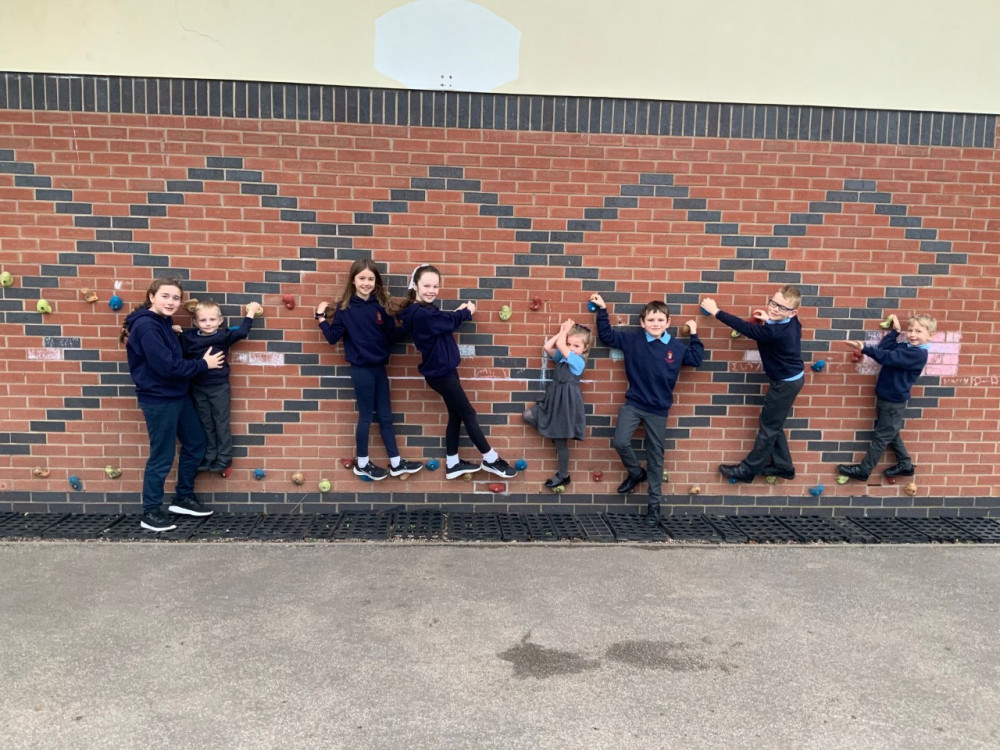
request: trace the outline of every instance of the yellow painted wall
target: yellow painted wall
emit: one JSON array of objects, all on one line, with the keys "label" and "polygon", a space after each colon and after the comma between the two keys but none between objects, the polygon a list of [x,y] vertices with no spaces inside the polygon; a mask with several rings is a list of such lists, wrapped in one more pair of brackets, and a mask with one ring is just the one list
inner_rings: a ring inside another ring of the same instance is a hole
[{"label": "yellow painted wall", "polygon": [[[1000,113],[1000,86],[996,85],[1000,48],[992,38],[1000,23],[1000,3],[988,0],[646,0],[479,0],[478,4],[504,18],[521,32],[518,78],[495,89],[506,92]],[[374,70],[375,19],[407,3],[393,0],[0,0],[0,68],[6,71],[259,80],[398,87],[401,83]],[[438,4],[461,0],[418,0]]]}]

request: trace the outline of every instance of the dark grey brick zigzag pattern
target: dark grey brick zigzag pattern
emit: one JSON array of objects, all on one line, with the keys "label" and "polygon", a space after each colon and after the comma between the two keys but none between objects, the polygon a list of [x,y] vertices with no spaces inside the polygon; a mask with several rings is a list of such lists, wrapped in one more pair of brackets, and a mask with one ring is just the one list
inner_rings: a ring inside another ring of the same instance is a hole
[{"label": "dark grey brick zigzag pattern", "polygon": [[[34,165],[14,160],[13,150],[0,150],[0,172],[15,173],[15,185],[34,188],[37,200],[53,200],[56,212],[74,214],[76,226],[95,228],[95,241],[79,240],[72,262],[75,266],[87,264],[86,253],[111,251],[129,254],[137,265],[166,265],[169,259],[151,255],[149,244],[133,242],[132,230],[149,228],[149,217],[167,215],[167,206],[184,204],[184,192],[203,192],[205,180],[240,182],[242,194],[260,195],[261,206],[279,209],[281,220],[298,223],[303,234],[317,236],[317,247],[300,249],[300,259],[283,261],[282,272],[269,272],[262,283],[247,282],[244,295],[227,295],[221,302],[242,305],[264,293],[280,293],[282,283],[298,283],[302,271],[315,271],[317,257],[352,259],[370,254],[353,248],[353,236],[373,236],[374,226],[390,224],[390,214],[409,212],[410,204],[424,201],[428,189],[462,191],[464,202],[480,206],[480,215],[496,217],[498,227],[515,230],[515,241],[528,243],[530,253],[516,255],[514,266],[497,268],[496,280],[525,275],[531,265],[563,265],[567,279],[579,279],[583,291],[600,291],[608,301],[635,308],[626,294],[614,292],[614,283],[597,279],[597,270],[583,267],[583,256],[566,253],[566,245],[583,243],[587,232],[601,231],[604,221],[618,218],[619,209],[637,207],[641,198],[671,198],[673,207],[687,210],[687,221],[704,223],[706,234],[719,234],[723,246],[737,247],[738,258],[722,261],[719,270],[703,270],[701,282],[687,284],[683,293],[667,295],[668,304],[696,304],[701,295],[715,293],[719,282],[733,280],[736,269],[767,269],[776,283],[802,283],[799,274],[785,273],[785,261],[769,259],[771,248],[788,247],[788,237],[805,235],[808,225],[822,224],[824,215],[840,213],[845,202],[875,203],[875,213],[890,216],[890,225],[903,228],[906,238],[917,240],[921,252],[935,253],[934,263],[921,264],[918,276],[904,277],[902,286],[886,288],[885,297],[868,299],[869,308],[848,311],[851,317],[836,319],[844,310],[832,307],[833,299],[819,296],[817,287],[804,287],[806,305],[817,307],[818,315],[832,319],[834,329],[816,332],[818,339],[842,340],[862,328],[865,319],[878,318],[882,308],[897,306],[900,298],[914,298],[918,287],[931,284],[931,276],[948,273],[951,264],[968,262],[965,255],[951,253],[951,242],[938,240],[935,230],[922,228],[920,218],[906,216],[906,206],[893,204],[889,193],[877,192],[875,180],[846,180],[842,191],[828,191],[827,201],[811,203],[809,212],[792,214],[788,224],[774,226],[770,235],[739,234],[739,224],[722,222],[722,212],[709,210],[705,199],[691,198],[687,187],[675,186],[672,174],[642,173],[638,183],[620,186],[620,196],[606,196],[603,208],[584,208],[584,219],[568,219],[566,231],[533,231],[531,218],[517,217],[513,206],[500,204],[498,194],[484,191],[480,180],[466,179],[461,167],[431,166],[427,178],[411,177],[410,189],[390,191],[390,201],[373,201],[372,212],[356,212],[353,224],[317,224],[315,212],[298,210],[297,198],[278,195],[278,185],[263,182],[263,172],[245,169],[241,157],[207,157],[206,168],[188,168],[188,180],[167,182],[165,192],[148,192],[146,204],[132,204],[129,217],[92,216],[90,204],[73,202],[73,191],[53,189],[50,177],[34,175]],[[303,395],[307,396],[265,416],[265,422],[251,427],[250,443],[254,433],[278,432],[303,409],[318,410],[318,399],[332,395],[322,388]],[[724,413],[727,407],[757,398],[748,389],[745,394],[721,394],[668,437],[687,437],[690,426],[702,426],[712,414]],[[301,346],[280,341],[280,331],[262,332],[270,350],[284,351],[287,360],[322,378],[329,377],[327,368],[320,367],[316,358],[301,354]],[[100,386],[85,387],[84,399],[116,394],[132,385],[121,365],[115,372],[103,373]],[[505,358],[506,347],[493,347],[490,335],[471,333],[479,355]],[[461,297],[492,298],[494,284],[482,279],[487,288],[461,290]],[[350,397],[349,384],[339,372],[334,381],[322,384],[344,390],[336,395]],[[911,411],[938,404],[936,395],[911,402]],[[717,368],[713,378],[752,380],[745,375],[724,373]],[[812,341],[813,352],[828,350],[828,341]],[[61,418],[82,418],[82,411],[64,410]],[[106,367],[109,363],[83,361],[81,367]],[[845,446],[822,445],[815,449],[856,450]],[[58,341],[57,327],[41,334]],[[609,431],[610,425],[593,425],[597,432]],[[866,438],[862,432],[854,445],[861,446]],[[169,272],[186,279],[186,270]],[[521,363],[501,359],[500,366]],[[939,389],[938,396],[949,395],[948,389]]]}]

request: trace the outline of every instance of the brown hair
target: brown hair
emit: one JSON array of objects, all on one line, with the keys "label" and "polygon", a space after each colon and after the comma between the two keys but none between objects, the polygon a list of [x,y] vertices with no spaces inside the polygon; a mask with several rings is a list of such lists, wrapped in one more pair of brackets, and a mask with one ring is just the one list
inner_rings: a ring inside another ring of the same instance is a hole
[{"label": "brown hair", "polygon": [[[132,313],[141,308],[149,309],[152,305],[150,297],[155,295],[162,286],[175,286],[183,293],[183,287],[179,279],[168,277],[163,278],[158,278],[153,281],[147,290],[143,301],[140,306],[134,309]],[[129,320],[130,315],[126,319],[122,326],[119,337],[119,343],[123,343],[129,337]]]},{"label": "brown hair", "polygon": [[668,306],[665,302],[658,300],[654,300],[647,303],[642,310],[640,318],[644,320],[651,312],[658,312],[664,314],[667,318],[669,320],[671,316]]},{"label": "brown hair", "polygon": [[354,280],[361,272],[367,270],[373,272],[375,279],[374,293],[377,300],[383,307],[388,308],[390,300],[390,296],[384,284],[378,268],[370,258],[359,258],[353,262],[350,268],[348,279],[338,305],[339,309],[346,310],[352,297],[356,292]]},{"label": "brown hair", "polygon": [[443,277],[440,272],[435,266],[428,264],[422,264],[415,269],[411,277],[410,287],[405,298],[400,303],[398,309],[400,310],[418,301],[417,296],[416,288],[419,281],[422,276],[427,273],[433,273],[438,275],[439,279]]}]

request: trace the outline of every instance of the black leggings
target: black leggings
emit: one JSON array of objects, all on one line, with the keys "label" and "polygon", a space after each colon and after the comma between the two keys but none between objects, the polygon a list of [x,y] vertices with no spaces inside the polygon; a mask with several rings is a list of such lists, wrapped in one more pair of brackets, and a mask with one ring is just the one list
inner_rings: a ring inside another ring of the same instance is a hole
[{"label": "black leggings", "polygon": [[446,376],[425,378],[427,385],[441,395],[448,410],[448,419],[446,431],[446,455],[458,455],[460,427],[464,422],[467,434],[477,449],[483,454],[489,453],[491,448],[476,419],[476,413],[464,392],[457,371],[453,371]]}]

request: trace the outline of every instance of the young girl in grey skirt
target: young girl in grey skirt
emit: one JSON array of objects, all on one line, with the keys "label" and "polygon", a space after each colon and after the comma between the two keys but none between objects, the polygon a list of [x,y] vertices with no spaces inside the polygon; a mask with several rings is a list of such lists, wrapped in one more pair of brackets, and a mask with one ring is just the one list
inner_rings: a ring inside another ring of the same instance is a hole
[{"label": "young girl in grey skirt", "polygon": [[523,415],[524,422],[535,427],[542,436],[552,439],[556,447],[558,466],[557,473],[544,483],[547,488],[554,490],[570,484],[568,440],[585,440],[585,410],[579,382],[585,367],[587,355],[593,343],[593,337],[589,328],[577,324],[571,319],[566,319],[556,334],[545,341],[544,348],[546,353],[557,365],[543,397],[535,405],[528,408]]}]

